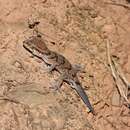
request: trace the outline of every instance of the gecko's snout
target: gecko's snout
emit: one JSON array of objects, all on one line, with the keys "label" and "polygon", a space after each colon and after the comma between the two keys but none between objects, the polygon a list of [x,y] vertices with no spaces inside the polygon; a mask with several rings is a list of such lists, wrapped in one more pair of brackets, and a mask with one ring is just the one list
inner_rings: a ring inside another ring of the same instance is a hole
[{"label": "gecko's snout", "polygon": [[27,41],[23,41],[23,46],[25,46],[26,42]]},{"label": "gecko's snout", "polygon": [[26,44],[28,41],[28,39],[27,39],[23,41],[23,44]]}]

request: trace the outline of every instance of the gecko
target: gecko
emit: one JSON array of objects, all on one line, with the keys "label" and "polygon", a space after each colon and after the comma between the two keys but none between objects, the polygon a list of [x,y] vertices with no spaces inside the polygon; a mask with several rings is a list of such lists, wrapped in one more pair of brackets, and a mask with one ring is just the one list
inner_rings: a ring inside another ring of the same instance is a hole
[{"label": "gecko", "polygon": [[60,74],[60,78],[57,79],[55,83],[54,83],[52,87],[59,89],[62,85],[63,81],[64,82],[68,83],[71,87],[73,89],[75,89],[78,94],[81,98],[82,100],[89,109],[89,111],[93,113],[95,116],[95,112],[94,109],[90,103],[90,102],[87,95],[82,87],[77,75],[78,70],[79,71],[76,67],[72,66],[70,62],[62,55],[49,49],[48,48],[45,42],[42,37],[34,36],[32,36],[27,39],[23,41],[23,47],[28,51],[34,56],[35,56],[44,62],[47,66],[49,72],[52,72],[54,70],[58,71]]}]

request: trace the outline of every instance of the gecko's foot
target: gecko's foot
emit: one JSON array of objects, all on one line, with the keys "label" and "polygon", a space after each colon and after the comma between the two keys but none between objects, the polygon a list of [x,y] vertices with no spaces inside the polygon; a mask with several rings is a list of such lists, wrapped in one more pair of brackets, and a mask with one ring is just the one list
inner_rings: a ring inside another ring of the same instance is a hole
[{"label": "gecko's foot", "polygon": [[55,91],[59,91],[61,86],[59,86],[59,84],[55,82],[51,82],[53,83],[50,83],[50,87],[49,88],[54,90]]},{"label": "gecko's foot", "polygon": [[73,68],[77,73],[80,72],[85,72],[85,67],[83,65],[75,64],[74,63]]},{"label": "gecko's foot", "polygon": [[59,79],[49,84],[51,85],[50,88],[56,91],[60,91],[60,90],[63,80]]},{"label": "gecko's foot", "polygon": [[56,91],[59,92],[60,92],[60,88],[57,86],[53,85],[53,86],[48,87],[52,90],[56,92]]}]

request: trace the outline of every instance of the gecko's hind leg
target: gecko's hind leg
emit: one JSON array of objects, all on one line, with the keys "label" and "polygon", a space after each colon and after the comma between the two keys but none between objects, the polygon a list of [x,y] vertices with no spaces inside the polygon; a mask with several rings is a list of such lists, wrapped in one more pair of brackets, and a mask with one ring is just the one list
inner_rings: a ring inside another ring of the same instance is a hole
[{"label": "gecko's hind leg", "polygon": [[75,64],[74,63],[73,68],[76,73],[81,72],[85,72],[85,67],[83,65]]},{"label": "gecko's hind leg", "polygon": [[51,83],[51,84],[50,88],[56,90],[54,91],[59,90],[60,90],[61,86],[62,86],[63,80],[64,79],[60,78],[58,79]]}]

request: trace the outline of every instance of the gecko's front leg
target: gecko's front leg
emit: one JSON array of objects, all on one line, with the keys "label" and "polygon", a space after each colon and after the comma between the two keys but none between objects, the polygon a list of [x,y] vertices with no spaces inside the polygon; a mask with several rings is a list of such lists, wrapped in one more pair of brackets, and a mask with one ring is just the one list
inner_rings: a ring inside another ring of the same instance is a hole
[{"label": "gecko's front leg", "polygon": [[49,65],[48,64],[45,66],[44,67],[46,71],[46,72],[50,73],[55,69],[56,65],[55,64]]}]

